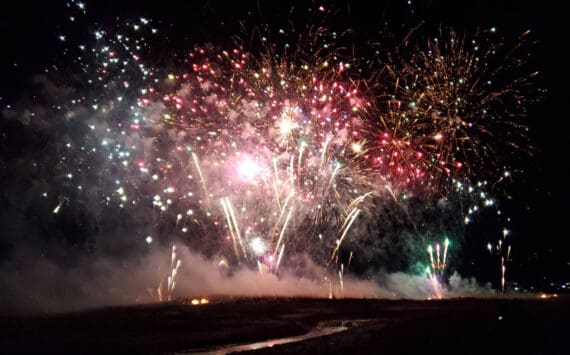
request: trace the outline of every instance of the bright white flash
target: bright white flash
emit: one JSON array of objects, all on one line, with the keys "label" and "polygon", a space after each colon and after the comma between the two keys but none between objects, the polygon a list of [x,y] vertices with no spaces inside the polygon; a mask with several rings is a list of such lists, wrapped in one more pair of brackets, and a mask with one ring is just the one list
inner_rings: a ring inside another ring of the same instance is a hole
[{"label": "bright white flash", "polygon": [[253,252],[257,255],[261,255],[265,253],[266,249],[265,241],[259,237],[256,237],[250,240],[250,247]]},{"label": "bright white flash", "polygon": [[352,149],[354,153],[361,153],[362,151],[362,145],[359,143],[353,143],[351,146]]},{"label": "bright white flash", "polygon": [[244,180],[249,181],[254,180],[259,173],[260,173],[261,169],[257,162],[250,157],[246,156],[239,162],[238,169],[238,173],[240,177]]},{"label": "bright white flash", "polygon": [[280,135],[284,137],[289,135],[292,131],[294,129],[297,127],[296,123],[290,119],[286,117],[285,117],[280,120],[278,125],[279,129]]}]

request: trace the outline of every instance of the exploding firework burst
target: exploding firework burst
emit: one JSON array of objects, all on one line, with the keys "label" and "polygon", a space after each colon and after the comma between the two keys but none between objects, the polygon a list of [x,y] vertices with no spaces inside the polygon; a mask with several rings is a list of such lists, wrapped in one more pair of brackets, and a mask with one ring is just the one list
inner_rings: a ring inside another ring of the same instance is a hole
[{"label": "exploding firework burst", "polygon": [[[175,235],[210,255],[227,257],[230,263],[264,264],[276,272],[287,253],[307,253],[324,263],[340,266],[339,280],[343,278],[345,264],[338,256],[360,219],[376,215],[374,208],[387,205],[384,199],[404,205],[408,195],[430,197],[435,190],[441,199],[455,198],[451,192],[463,186],[459,181],[477,181],[478,176],[495,175],[498,159],[489,159],[501,148],[497,139],[506,127],[525,132],[518,118],[528,102],[524,89],[530,77],[509,80],[509,74],[515,69],[510,52],[503,62],[500,43],[486,37],[471,42],[451,31],[421,44],[401,46],[401,61],[391,61],[367,80],[361,72],[371,61],[346,53],[336,33],[315,25],[303,32],[279,33],[288,39],[282,47],[270,41],[271,36],[259,34],[261,46],[249,46],[238,40],[230,49],[207,44],[176,52],[166,66],[151,56],[159,31],[150,20],[143,18],[96,31],[92,41],[80,46],[81,84],[90,88],[61,106],[68,120],[83,127],[79,130],[68,129],[61,137],[56,183],[81,192],[81,199],[112,214],[125,212],[148,233],[163,239]],[[62,195],[51,209],[58,215],[73,199]],[[517,148],[517,136],[508,132],[505,145]]]},{"label": "exploding firework burst", "polygon": [[420,179],[440,189],[444,187],[447,176],[497,179],[501,177],[504,162],[499,158],[508,153],[508,149],[520,150],[526,139],[526,127],[523,120],[528,104],[533,99],[530,94],[532,79],[538,74],[525,68],[526,54],[522,49],[530,31],[523,33],[514,48],[508,48],[498,37],[494,28],[469,38],[442,27],[436,37],[410,45],[408,36],[401,54],[408,59],[390,63],[378,75],[382,78],[380,84],[393,83],[384,89],[386,93],[381,99],[383,108],[379,114],[376,151],[381,152],[379,162],[409,180]]}]

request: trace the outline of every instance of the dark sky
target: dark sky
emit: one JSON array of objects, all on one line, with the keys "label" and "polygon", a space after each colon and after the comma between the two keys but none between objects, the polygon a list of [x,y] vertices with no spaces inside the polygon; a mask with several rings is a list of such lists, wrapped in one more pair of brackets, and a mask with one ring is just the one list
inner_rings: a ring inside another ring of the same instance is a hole
[{"label": "dark sky", "polygon": [[[441,23],[466,30],[496,26],[506,34],[518,34],[529,28],[533,30],[538,41],[533,62],[541,73],[540,86],[547,89],[548,93],[541,103],[532,107],[529,116],[531,135],[538,151],[528,159],[525,176],[512,184],[514,200],[505,203],[513,219],[515,262],[514,274],[533,283],[554,280],[567,281],[570,274],[570,256],[565,247],[568,236],[566,218],[570,198],[566,182],[567,146],[566,120],[567,112],[567,55],[564,11],[561,4],[536,1],[530,2],[512,1],[412,1],[411,6],[404,0],[393,1],[341,1],[333,2],[340,13],[333,22],[345,27],[349,26],[364,34],[375,31],[386,21],[395,29],[401,23],[412,24],[422,20],[432,24]],[[65,1],[21,1],[2,5],[0,12],[0,41],[2,48],[0,59],[0,105],[4,106],[16,100],[29,85],[29,77],[56,62],[62,47],[57,37],[67,29]],[[261,15],[264,22],[284,22],[293,3],[295,7],[312,6],[310,2],[260,1],[183,1],[179,4],[173,1],[99,1],[87,2],[87,17],[91,23],[97,19],[101,21],[118,16],[125,17],[145,16],[162,21],[165,25],[174,24],[179,38],[196,38],[197,42],[219,38],[219,33],[230,33],[244,17]],[[15,142],[3,140],[0,144],[0,162],[9,160]],[[477,239],[476,228],[465,248],[479,249],[484,241]],[[476,260],[480,252],[466,252],[465,264]],[[34,145],[23,137],[19,147]],[[10,129],[0,122],[0,130]],[[12,173],[4,171],[0,176]]]}]

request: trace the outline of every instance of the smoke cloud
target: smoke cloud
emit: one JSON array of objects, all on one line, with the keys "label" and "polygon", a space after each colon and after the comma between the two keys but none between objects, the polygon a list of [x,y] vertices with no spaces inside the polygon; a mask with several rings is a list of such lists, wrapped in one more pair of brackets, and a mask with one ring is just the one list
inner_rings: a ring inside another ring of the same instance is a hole
[{"label": "smoke cloud", "polygon": [[[170,272],[171,250],[158,247],[144,256],[127,260],[108,257],[77,257],[74,266],[63,265],[38,254],[29,249],[20,249],[9,262],[4,263],[0,275],[3,291],[0,295],[0,310],[5,313],[43,313],[73,311],[95,307],[157,302],[157,289],[162,282],[163,288]],[[231,297],[304,297],[327,298],[331,296],[338,298],[428,299],[434,297],[433,285],[425,276],[411,275],[403,273],[379,274],[368,280],[362,280],[348,273],[344,275],[342,289],[338,274],[330,272],[312,262],[309,257],[298,257],[296,261],[276,274],[248,267],[228,269],[220,259],[210,258],[180,246],[175,250],[181,263],[173,294],[174,300],[195,297],[208,297],[213,300]],[[444,297],[457,297],[490,295],[488,288],[479,286],[474,280],[462,279],[458,274],[454,274],[442,291]]]}]

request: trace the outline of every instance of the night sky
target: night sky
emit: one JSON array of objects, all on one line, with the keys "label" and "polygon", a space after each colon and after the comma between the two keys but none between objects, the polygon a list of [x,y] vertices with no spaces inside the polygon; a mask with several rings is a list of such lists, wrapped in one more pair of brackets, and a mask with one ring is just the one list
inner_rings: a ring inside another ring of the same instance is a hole
[{"label": "night sky", "polygon": [[[532,54],[529,65],[540,72],[536,86],[546,90],[540,102],[530,106],[527,120],[533,145],[532,154],[525,156],[515,165],[519,173],[508,186],[501,199],[502,210],[513,219],[509,224],[513,247],[512,263],[509,267],[509,279],[528,289],[562,291],[559,286],[570,281],[570,258],[567,247],[567,206],[570,199],[567,181],[567,135],[565,122],[568,110],[566,41],[562,6],[543,2],[497,1],[397,1],[348,1],[322,2],[326,7],[337,9],[328,26],[332,28],[353,28],[359,41],[387,28],[396,33],[423,21],[429,29],[440,23],[466,32],[495,26],[507,36],[515,36],[530,28],[537,43],[531,46]],[[97,24],[112,23],[116,17],[127,18],[144,16],[156,20],[161,28],[171,28],[169,41],[180,45],[213,42],[223,45],[231,44],[230,35],[238,32],[242,21],[267,23],[277,28],[288,21],[294,23],[304,20],[298,11],[292,18],[289,14],[292,7],[300,8],[314,6],[311,1],[281,2],[259,1],[188,1],[178,4],[173,1],[87,1],[87,14],[76,19],[79,23],[71,26],[68,19],[70,12],[64,1],[18,2],[4,5],[0,15],[1,56],[0,107],[11,106],[23,107],[22,102],[38,103],[42,101],[34,76],[56,66],[63,71],[73,66],[65,52],[70,41],[80,40],[84,34],[73,32],[78,28],[85,32],[97,30]],[[23,193],[33,185],[33,173],[26,169],[23,162],[40,153],[55,150],[49,138],[8,117],[2,109],[0,125],[0,268],[11,260],[20,247],[34,250],[41,255],[47,255],[63,265],[70,264],[70,249],[79,255],[102,252],[119,255],[112,249],[123,244],[99,247],[96,235],[98,231],[81,211],[69,212],[56,219],[52,214],[53,205],[40,201],[27,206],[15,207],[13,193]],[[456,267],[462,275],[473,276],[483,282],[498,282],[487,261],[486,243],[497,239],[495,222],[491,217],[480,219],[468,227]],[[60,35],[66,35],[66,42],[59,39]],[[154,55],[160,58],[162,54],[159,49]]]}]

